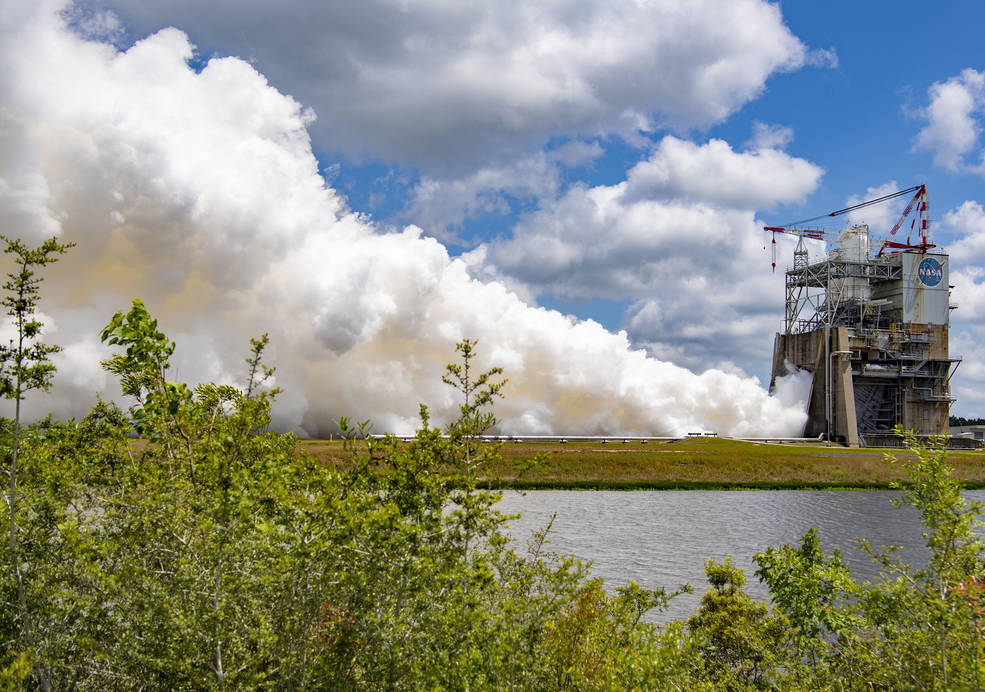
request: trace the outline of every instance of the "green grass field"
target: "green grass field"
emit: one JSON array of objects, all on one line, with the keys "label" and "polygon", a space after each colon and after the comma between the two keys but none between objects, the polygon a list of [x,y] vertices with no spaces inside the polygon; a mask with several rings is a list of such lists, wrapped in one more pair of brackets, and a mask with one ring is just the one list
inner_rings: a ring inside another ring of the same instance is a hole
[{"label": "green grass field", "polygon": [[[608,443],[587,442],[569,443],[505,443],[501,447],[502,462],[481,470],[486,485],[497,487],[532,488],[665,489],[737,488],[884,488],[905,477],[903,462],[912,456],[905,450],[894,450],[898,461],[894,464],[885,459],[889,450],[871,449],[850,449],[834,445],[768,444],[713,438],[702,438],[663,443]],[[985,488],[985,451],[955,450],[949,453],[949,460],[959,478],[970,488]],[[327,464],[344,465],[346,456],[340,441],[303,439],[301,447]],[[537,454],[545,455],[545,460],[521,474],[516,470]]]}]

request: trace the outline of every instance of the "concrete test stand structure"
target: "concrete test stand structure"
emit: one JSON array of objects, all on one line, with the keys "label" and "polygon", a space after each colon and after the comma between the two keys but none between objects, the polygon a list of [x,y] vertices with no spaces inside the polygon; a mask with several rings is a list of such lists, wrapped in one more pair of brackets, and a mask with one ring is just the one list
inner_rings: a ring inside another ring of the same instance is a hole
[{"label": "concrete test stand structure", "polygon": [[[948,343],[950,296],[948,256],[927,242],[926,193],[923,185],[887,197],[893,197],[917,190],[916,195],[877,254],[871,257],[868,225],[853,225],[838,234],[835,249],[822,261],[810,263],[804,238],[825,239],[821,231],[768,227],[768,231],[777,232],[800,235],[792,268],[785,273],[786,297],[784,331],[775,336],[771,384],[794,367],[812,372],[813,380],[804,435],[842,442],[852,446],[882,445],[896,440],[892,429],[899,424],[920,434],[947,434],[951,397],[948,383],[961,358],[950,357]],[[899,243],[890,240],[916,203],[920,242]],[[834,216],[887,198],[882,198],[827,215]]]}]

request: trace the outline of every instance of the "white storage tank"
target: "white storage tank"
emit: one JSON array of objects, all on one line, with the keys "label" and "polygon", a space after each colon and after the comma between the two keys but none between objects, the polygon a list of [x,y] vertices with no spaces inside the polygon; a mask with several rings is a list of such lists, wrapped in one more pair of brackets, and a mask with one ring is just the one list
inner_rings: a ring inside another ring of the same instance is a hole
[{"label": "white storage tank", "polygon": [[[839,236],[837,246],[828,257],[832,260],[862,264],[869,261],[869,227],[863,224],[849,227],[843,230]],[[868,279],[860,278],[833,279],[829,282],[828,291],[842,300],[855,299],[867,302],[871,297],[871,291]]]}]

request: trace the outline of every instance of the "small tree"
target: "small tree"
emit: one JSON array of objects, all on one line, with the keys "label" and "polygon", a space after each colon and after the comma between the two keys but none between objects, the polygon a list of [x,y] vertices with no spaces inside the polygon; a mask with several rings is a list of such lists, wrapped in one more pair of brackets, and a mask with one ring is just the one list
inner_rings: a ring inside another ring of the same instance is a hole
[{"label": "small tree", "polygon": [[[19,240],[0,235],[0,240],[6,243],[5,253],[14,256],[17,269],[7,274],[2,303],[16,330],[15,336],[5,345],[0,345],[0,392],[6,398],[14,401],[15,410],[9,468],[9,489],[7,499],[9,518],[9,546],[12,570],[17,587],[18,606],[26,639],[33,647],[33,639],[27,612],[23,581],[17,547],[17,485],[21,406],[25,393],[33,389],[48,390],[55,367],[49,358],[61,348],[38,341],[43,324],[36,316],[36,309],[40,298],[39,285],[42,280],[34,271],[55,262],[75,243],[60,244],[54,236],[34,249]],[[48,688],[46,677],[41,675],[42,688]]]},{"label": "small tree", "polygon": [[756,556],[759,577],[769,586],[773,602],[794,624],[796,658],[810,665],[804,672],[823,685],[834,679],[853,689],[985,689],[985,647],[980,636],[983,630],[980,579],[985,569],[985,543],[981,540],[983,505],[966,499],[947,459],[947,438],[918,439],[913,433],[897,428],[913,455],[901,460],[909,480],[893,487],[902,492],[897,505],[912,505],[920,512],[930,560],[919,569],[902,562],[894,548],[873,549],[867,541],[860,540],[860,549],[872,556],[881,567],[880,576],[871,582],[855,583],[840,556],[825,557],[813,529],[804,538],[800,547],[780,546]]},{"label": "small tree", "polygon": [[[258,339],[250,338],[251,350],[250,357],[245,360],[249,370],[245,394],[246,398],[253,398],[255,390],[274,376],[276,368],[268,366],[263,363],[263,354],[269,343],[269,335],[265,333]],[[269,393],[276,396],[281,390],[275,386]]]},{"label": "small tree", "polygon": [[707,674],[718,688],[743,689],[776,685],[782,676],[790,639],[792,633],[788,619],[780,613],[771,613],[767,604],[753,599],[744,591],[745,577],[743,571],[732,564],[731,557],[718,564],[713,559],[705,563],[705,572],[712,587],[702,596],[701,606],[687,622],[692,634],[697,637]]},{"label": "small tree", "polygon": [[495,425],[496,421],[495,416],[484,408],[492,405],[496,397],[503,397],[501,390],[509,380],[493,381],[494,378],[502,374],[502,368],[495,367],[476,376],[472,372],[477,340],[465,339],[456,345],[456,351],[461,354],[461,363],[448,364],[442,380],[463,394],[463,402],[460,406],[460,418],[449,426],[448,433],[453,443],[462,447],[464,456],[464,463],[467,480],[471,481],[472,471],[486,461],[485,455],[476,455],[476,439]]},{"label": "small tree", "polygon": [[142,302],[135,298],[128,313],[117,312],[101,333],[101,340],[109,345],[125,346],[125,353],[118,353],[102,363],[105,369],[120,377],[122,394],[133,397],[138,403],[131,408],[135,431],[155,444],[162,445],[168,466],[173,471],[179,457],[184,456],[189,466],[189,476],[193,486],[197,481],[188,414],[193,392],[186,384],[167,380],[171,357],[176,344],[157,328],[157,319],[152,318]]}]

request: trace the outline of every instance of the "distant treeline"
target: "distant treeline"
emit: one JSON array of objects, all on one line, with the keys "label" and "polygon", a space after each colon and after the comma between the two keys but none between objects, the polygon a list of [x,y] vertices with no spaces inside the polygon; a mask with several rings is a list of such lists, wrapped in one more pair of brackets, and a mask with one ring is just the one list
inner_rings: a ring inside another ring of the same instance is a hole
[{"label": "distant treeline", "polygon": [[949,426],[955,427],[977,425],[985,425],[985,418],[981,418],[967,419],[962,417],[950,416],[949,419]]}]

